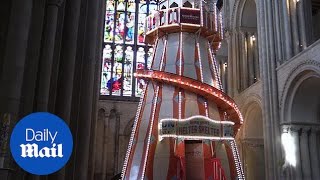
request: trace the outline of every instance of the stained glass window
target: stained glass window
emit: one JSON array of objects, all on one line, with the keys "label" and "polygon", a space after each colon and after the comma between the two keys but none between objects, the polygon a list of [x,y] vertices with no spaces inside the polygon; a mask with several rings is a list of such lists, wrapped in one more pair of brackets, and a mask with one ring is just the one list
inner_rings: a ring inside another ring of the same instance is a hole
[{"label": "stained glass window", "polygon": [[139,97],[142,95],[142,90],[145,84],[143,80],[135,79],[133,74],[136,69],[150,69],[151,67],[153,48],[149,45],[144,43],[145,19],[151,13],[157,9],[156,1],[148,0],[106,0],[106,8],[104,30],[102,65],[101,84],[100,95],[105,96],[116,96]]}]

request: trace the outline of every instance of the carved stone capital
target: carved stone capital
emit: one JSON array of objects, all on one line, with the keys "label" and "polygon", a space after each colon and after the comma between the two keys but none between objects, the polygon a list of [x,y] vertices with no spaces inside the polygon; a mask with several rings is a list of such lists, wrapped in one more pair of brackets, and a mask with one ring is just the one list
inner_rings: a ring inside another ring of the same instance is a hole
[{"label": "carved stone capital", "polygon": [[281,128],[282,131],[280,132],[285,133],[289,133],[290,129],[290,126],[285,125],[281,127]]},{"label": "carved stone capital", "polygon": [[294,133],[299,133],[299,131],[300,131],[302,127],[301,126],[293,125],[295,126],[290,126],[290,131]]},{"label": "carved stone capital", "polygon": [[303,126],[301,129],[301,136],[308,135],[308,134],[310,131],[311,127],[307,126]]}]

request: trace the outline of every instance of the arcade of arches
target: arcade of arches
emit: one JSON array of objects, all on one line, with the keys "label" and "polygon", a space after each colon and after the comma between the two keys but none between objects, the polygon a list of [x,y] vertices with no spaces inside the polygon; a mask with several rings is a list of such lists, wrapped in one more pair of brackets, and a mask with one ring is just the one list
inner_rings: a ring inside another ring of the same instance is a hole
[{"label": "arcade of arches", "polygon": [[[157,4],[164,2],[156,0],[24,0],[0,1],[0,180],[26,179],[24,180],[42,179],[51,180],[55,179],[100,180],[118,179],[122,169],[139,100],[145,82],[132,78],[136,69],[150,69],[153,47],[143,42],[145,18],[158,8]],[[224,36],[219,51],[215,52],[224,91],[236,101],[244,118],[244,122],[236,138],[245,175],[248,180],[265,179],[271,180],[290,179],[310,179],[315,180],[320,178],[320,25],[320,0],[212,0],[223,13]],[[12,159],[8,147],[8,138],[14,124],[24,116],[35,111],[47,111],[58,115],[69,125],[74,137],[74,153],[65,168],[51,175],[40,177],[29,174],[18,168]],[[187,7],[198,6],[185,0],[178,1],[170,0],[172,8],[182,3]]]}]

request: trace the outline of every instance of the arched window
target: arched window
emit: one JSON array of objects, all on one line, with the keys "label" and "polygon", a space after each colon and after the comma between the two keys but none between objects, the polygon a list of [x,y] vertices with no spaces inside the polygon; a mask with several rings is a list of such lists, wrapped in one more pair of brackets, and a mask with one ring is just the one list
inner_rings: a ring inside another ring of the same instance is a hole
[{"label": "arched window", "polygon": [[102,63],[101,86],[100,95],[105,96],[116,96],[137,97],[141,96],[144,83],[142,80],[137,80],[132,76],[136,69],[151,69],[151,56],[153,51],[152,47],[144,43],[144,35],[145,21],[146,17],[156,9],[156,2],[149,0],[106,0],[106,9],[104,31]]}]

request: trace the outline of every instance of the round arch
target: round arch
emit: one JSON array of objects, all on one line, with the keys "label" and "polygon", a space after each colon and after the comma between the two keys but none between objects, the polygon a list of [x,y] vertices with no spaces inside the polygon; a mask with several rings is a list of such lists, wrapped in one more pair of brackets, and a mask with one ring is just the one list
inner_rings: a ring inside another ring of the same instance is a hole
[{"label": "round arch", "polygon": [[265,176],[265,170],[264,147],[263,123],[262,110],[262,103],[261,98],[259,95],[251,93],[244,97],[244,102],[241,107],[241,111],[244,117],[244,123],[241,132],[240,143],[241,141],[241,150],[243,165],[245,170],[245,174],[247,179],[263,179]]},{"label": "round arch", "polygon": [[240,131],[237,135],[237,139],[241,139],[245,138],[245,135],[246,127],[248,127],[247,123],[249,114],[251,114],[247,111],[250,111],[256,106],[260,108],[261,110],[262,106],[262,101],[261,96],[255,93],[249,93],[242,97],[241,99],[237,100],[237,104],[239,105],[240,111],[242,113],[244,120],[244,122],[241,128],[240,127]]},{"label": "round arch", "polygon": [[98,119],[99,121],[104,120],[106,111],[105,110],[104,108],[100,108],[98,111]]},{"label": "round arch", "polygon": [[259,80],[260,78],[259,45],[258,20],[258,16],[257,5],[255,0],[240,0],[235,2],[234,7],[232,14],[231,21],[231,27],[234,31],[230,37],[232,38],[231,45],[232,53],[235,57],[229,62],[239,64],[234,69],[232,73],[235,80],[234,86],[237,86],[240,92],[241,92],[248,88]]},{"label": "round arch", "polygon": [[290,85],[286,94],[284,106],[282,112],[282,117],[283,123],[298,123],[300,122],[313,124],[316,123],[320,123],[320,95],[319,91],[320,87],[320,74],[312,70],[305,70],[296,76],[292,81]]},{"label": "round arch", "polygon": [[[255,21],[256,26],[254,27],[257,27],[257,11],[256,0],[238,0],[240,1],[236,1],[234,5],[231,20],[231,27],[235,28],[239,28],[242,25],[247,25],[246,22],[243,21],[243,19],[250,18],[248,19],[255,18],[256,23]],[[256,17],[251,17],[254,15]]]},{"label": "round arch", "polygon": [[263,128],[262,113],[262,109],[260,105],[256,102],[253,102],[249,104],[245,113],[245,120],[244,127],[243,138],[263,138]]},{"label": "round arch", "polygon": [[[297,109],[299,104],[303,110],[304,107],[300,105],[306,104],[302,101],[306,100],[306,97],[310,97],[313,93],[314,98],[310,98],[309,101],[312,102],[316,99],[318,93],[310,92],[318,88],[318,81],[316,80],[320,78],[320,64],[315,65],[312,61],[306,61],[295,67],[288,76],[283,89],[280,101],[280,105],[281,111],[280,109],[281,124],[288,123],[292,122],[292,112]],[[316,101],[314,104],[316,109]],[[318,103],[320,102],[319,98]]]}]

